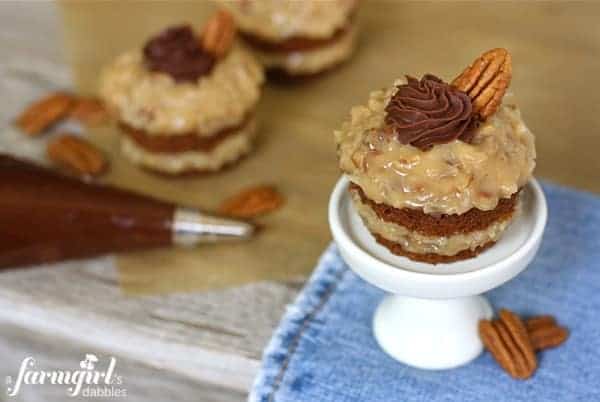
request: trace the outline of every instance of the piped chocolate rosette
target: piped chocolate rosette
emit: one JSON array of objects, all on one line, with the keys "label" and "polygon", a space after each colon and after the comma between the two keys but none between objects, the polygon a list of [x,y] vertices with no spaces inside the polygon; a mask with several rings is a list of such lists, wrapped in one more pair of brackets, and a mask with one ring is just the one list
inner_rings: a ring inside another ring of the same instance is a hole
[{"label": "piped chocolate rosette", "polygon": [[523,121],[512,96],[505,96],[511,77],[511,57],[505,49],[493,49],[483,54],[450,84],[429,73],[420,79],[408,76],[398,81],[391,88],[373,92],[365,106],[353,107],[350,118],[335,134],[340,166],[352,182],[350,189],[354,205],[366,226],[378,242],[394,253],[418,261],[433,263],[446,263],[473,257],[497,242],[519,210],[519,191],[531,177],[535,164],[534,137]]},{"label": "piped chocolate rosette", "polygon": [[357,29],[354,17],[359,0],[298,0],[222,0],[221,4],[233,14],[239,27],[241,37],[265,67],[270,77],[292,79],[310,77],[332,69],[342,63],[350,57],[355,47]]},{"label": "piped chocolate rosette", "polygon": [[147,41],[143,48],[130,51],[122,55],[103,72],[101,93],[106,103],[118,118],[122,133],[121,150],[130,161],[149,170],[173,175],[200,172],[215,172],[235,162],[250,151],[256,129],[254,110],[260,96],[263,80],[263,70],[252,54],[237,43],[234,20],[230,14],[220,10],[197,32],[190,24],[170,27]]}]

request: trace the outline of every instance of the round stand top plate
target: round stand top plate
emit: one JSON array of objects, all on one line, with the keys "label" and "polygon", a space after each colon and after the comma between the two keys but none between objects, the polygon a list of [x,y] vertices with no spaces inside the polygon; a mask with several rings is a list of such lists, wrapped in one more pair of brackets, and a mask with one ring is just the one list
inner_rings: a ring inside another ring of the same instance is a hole
[{"label": "round stand top plate", "polygon": [[533,178],[521,191],[521,211],[497,243],[474,258],[446,264],[431,264],[412,261],[405,257],[394,255],[386,248],[377,243],[374,238],[366,228],[354,208],[348,192],[349,179],[343,176],[338,182],[330,199],[329,218],[333,236],[343,257],[351,268],[365,280],[387,291],[416,297],[439,298],[465,296],[482,293],[507,281],[523,270],[533,258],[539,246],[547,218],[547,208],[545,198],[539,184]]}]

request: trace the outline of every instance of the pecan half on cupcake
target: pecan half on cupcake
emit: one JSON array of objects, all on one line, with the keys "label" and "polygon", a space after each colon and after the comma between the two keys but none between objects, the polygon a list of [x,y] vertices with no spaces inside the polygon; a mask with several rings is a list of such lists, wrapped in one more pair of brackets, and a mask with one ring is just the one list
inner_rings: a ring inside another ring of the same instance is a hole
[{"label": "pecan half on cupcake", "polygon": [[240,34],[271,75],[286,78],[295,78],[312,76],[336,67],[351,56],[355,46],[356,26],[353,16],[359,0],[331,0],[327,1],[317,0],[242,0],[232,1],[224,0],[220,2],[233,14],[240,29]]},{"label": "pecan half on cupcake", "polygon": [[519,191],[531,177],[535,164],[534,137],[522,120],[519,110],[511,96],[504,96],[511,79],[511,59],[506,49],[494,49],[485,53],[450,84],[429,73],[419,79],[411,77],[398,81],[391,88],[373,92],[367,104],[351,109],[351,119],[335,132],[340,167],[349,177],[352,183],[350,190],[355,208],[376,240],[394,253],[419,261],[431,263],[445,263],[473,257],[496,243],[519,210]]},{"label": "pecan half on cupcake", "polygon": [[250,53],[237,43],[235,24],[230,14],[221,11],[215,15],[198,31],[188,25],[170,27],[148,41],[143,48],[130,51],[122,55],[103,72],[101,94],[118,119],[123,133],[121,147],[123,154],[134,163],[150,170],[168,174],[181,174],[195,172],[215,172],[235,162],[250,151],[256,129],[254,110],[259,99],[264,78],[262,67]]}]

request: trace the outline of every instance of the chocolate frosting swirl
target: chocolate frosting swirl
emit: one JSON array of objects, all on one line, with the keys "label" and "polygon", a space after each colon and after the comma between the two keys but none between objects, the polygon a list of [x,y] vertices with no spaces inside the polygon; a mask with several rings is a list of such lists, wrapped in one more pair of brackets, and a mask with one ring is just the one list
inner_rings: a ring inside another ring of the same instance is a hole
[{"label": "chocolate frosting swirl", "polygon": [[387,131],[393,133],[402,144],[410,144],[425,151],[437,144],[445,143],[458,139],[468,143],[472,141],[477,122],[474,116],[471,101],[467,94],[452,87],[434,75],[428,74],[422,77],[420,81],[407,75],[407,84],[398,86],[396,91],[385,109],[386,113],[385,120]]},{"label": "chocolate frosting swirl", "polygon": [[182,25],[169,28],[147,42],[143,50],[146,65],[152,71],[162,72],[168,74],[177,82],[195,82],[200,77],[210,73],[215,63],[214,57],[204,50],[201,45],[200,40],[189,25]]}]

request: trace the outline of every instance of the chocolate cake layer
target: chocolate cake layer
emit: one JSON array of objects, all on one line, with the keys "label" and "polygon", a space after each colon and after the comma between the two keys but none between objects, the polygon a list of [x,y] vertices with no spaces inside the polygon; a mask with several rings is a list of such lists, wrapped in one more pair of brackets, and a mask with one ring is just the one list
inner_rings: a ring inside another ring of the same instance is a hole
[{"label": "chocolate cake layer", "polygon": [[138,166],[171,174],[177,174],[190,171],[219,171],[226,165],[242,157],[252,149],[252,144],[256,131],[255,119],[251,119],[247,124],[234,132],[229,134],[209,150],[189,150],[181,152],[152,152],[141,146],[128,135],[122,135],[121,140],[121,151],[130,161]]},{"label": "chocolate cake layer", "polygon": [[484,211],[474,208],[463,214],[457,215],[449,215],[443,214],[436,216],[427,214],[420,210],[407,208],[399,209],[385,204],[377,203],[369,199],[358,185],[351,183],[350,190],[358,193],[362,202],[370,207],[377,215],[381,219],[387,222],[395,223],[403,226],[410,230],[415,231],[428,236],[448,236],[461,233],[467,233],[485,229],[494,222],[510,219],[514,212],[518,197],[518,191],[510,198],[501,199],[495,209],[488,211]]},{"label": "chocolate cake layer", "polygon": [[240,124],[223,129],[211,136],[200,136],[196,133],[181,134],[175,135],[148,135],[145,131],[134,128],[122,122],[119,123],[122,131],[138,145],[148,151],[155,153],[177,153],[191,151],[209,152],[226,139],[239,131],[246,126],[252,116],[246,116]]},{"label": "chocolate cake layer", "polygon": [[464,250],[454,255],[450,256],[431,253],[423,253],[425,254],[409,252],[403,249],[401,245],[393,242],[377,234],[373,234],[377,242],[387,248],[394,254],[410,258],[412,260],[433,264],[444,263],[449,263],[471,258],[472,258],[494,245],[496,242],[491,241],[473,250],[469,249]]},{"label": "chocolate cake layer", "polygon": [[283,53],[307,51],[320,48],[331,44],[335,42],[345,35],[349,30],[351,22],[348,22],[345,26],[340,28],[333,33],[333,35],[327,38],[313,38],[298,36],[293,36],[279,42],[274,42],[271,40],[263,38],[257,35],[245,32],[240,32],[240,36],[249,44],[254,47],[265,52]]}]

